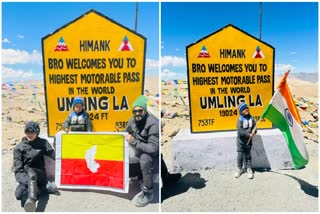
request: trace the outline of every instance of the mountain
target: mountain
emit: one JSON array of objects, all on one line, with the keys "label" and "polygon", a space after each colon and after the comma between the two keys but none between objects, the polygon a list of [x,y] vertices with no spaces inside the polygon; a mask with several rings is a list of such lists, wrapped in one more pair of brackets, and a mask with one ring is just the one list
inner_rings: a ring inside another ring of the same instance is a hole
[{"label": "mountain", "polygon": [[292,72],[292,73],[290,72],[289,76],[293,78],[294,78],[305,81],[309,82],[314,83],[318,82],[318,73],[296,73]]}]

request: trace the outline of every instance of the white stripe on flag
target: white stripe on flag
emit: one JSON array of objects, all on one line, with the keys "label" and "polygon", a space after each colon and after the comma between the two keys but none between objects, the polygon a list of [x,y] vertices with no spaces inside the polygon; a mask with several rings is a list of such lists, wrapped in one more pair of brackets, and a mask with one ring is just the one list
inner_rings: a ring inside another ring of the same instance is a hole
[{"label": "white stripe on flag", "polygon": [[[291,114],[293,122],[292,125],[292,127],[288,122],[290,130],[292,137],[293,135],[294,142],[300,153],[306,161],[307,159],[308,161],[308,154],[305,148],[304,141],[304,139],[302,131],[301,124],[298,123],[292,115]],[[285,99],[282,95],[281,93],[277,93],[274,98],[272,105],[286,118],[285,111],[285,109],[288,109],[288,107],[287,103]]]}]

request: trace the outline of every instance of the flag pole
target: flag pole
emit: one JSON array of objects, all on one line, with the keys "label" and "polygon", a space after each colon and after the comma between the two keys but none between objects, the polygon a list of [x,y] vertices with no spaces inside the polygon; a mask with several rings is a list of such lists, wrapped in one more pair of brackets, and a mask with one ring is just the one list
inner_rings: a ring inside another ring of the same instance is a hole
[{"label": "flag pole", "polygon": [[261,41],[262,33],[262,2],[260,2],[260,31],[259,38]]},{"label": "flag pole", "polygon": [[[288,71],[284,73],[284,75],[281,80],[279,84],[278,85],[277,89],[275,93],[271,99],[269,103],[271,103],[273,101],[274,97],[279,91],[279,89],[282,84],[284,84],[284,82],[286,79],[286,78],[290,72],[290,70],[288,70]],[[261,116],[256,124],[256,125],[253,129],[251,133],[255,133],[255,132],[257,128],[257,127],[261,121],[262,119],[262,117]],[[253,137],[251,137],[250,136],[247,142],[247,146],[252,138]]]},{"label": "flag pole", "polygon": [[135,21],[135,32],[137,32],[138,22],[138,0],[136,3],[136,8]]},{"label": "flag pole", "polygon": [[[260,118],[262,117],[260,117],[257,123],[256,124],[256,125],[253,129],[251,133],[255,133],[256,130],[258,126],[262,119]],[[247,142],[247,146],[252,138],[251,136],[250,136]]]}]

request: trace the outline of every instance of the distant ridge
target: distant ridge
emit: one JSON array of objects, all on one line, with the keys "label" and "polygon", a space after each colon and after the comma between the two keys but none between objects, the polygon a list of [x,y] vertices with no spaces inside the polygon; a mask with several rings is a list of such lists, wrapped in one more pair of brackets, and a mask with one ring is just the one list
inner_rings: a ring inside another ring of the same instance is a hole
[{"label": "distant ridge", "polygon": [[[309,82],[314,83],[318,82],[318,73],[306,73],[302,72],[300,73],[296,73],[290,72],[289,77],[293,77],[297,79]],[[282,76],[282,74],[277,74],[277,76]]]}]

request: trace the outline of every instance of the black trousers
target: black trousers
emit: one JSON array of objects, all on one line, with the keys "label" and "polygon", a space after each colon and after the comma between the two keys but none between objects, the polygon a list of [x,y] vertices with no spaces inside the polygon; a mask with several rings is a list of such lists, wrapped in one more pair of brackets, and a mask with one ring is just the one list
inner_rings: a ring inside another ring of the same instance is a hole
[{"label": "black trousers", "polygon": [[154,157],[150,155],[145,153],[139,154],[134,153],[136,154],[131,153],[130,155],[129,162],[129,177],[132,177],[137,176],[143,179],[142,188],[143,186],[148,189],[152,189],[153,187],[153,166],[154,158],[158,158],[159,157]]},{"label": "black trousers", "polygon": [[[28,174],[28,185],[20,183],[19,184],[15,191],[15,196],[17,200],[26,201],[28,197],[36,197],[36,196],[38,193],[38,188],[43,189],[41,188],[45,188],[47,181],[47,176],[45,171],[40,169],[30,168],[29,167]],[[33,186],[34,183],[36,183],[36,186]]]},{"label": "black trousers", "polygon": [[241,151],[238,151],[237,160],[237,165],[240,170],[242,168],[244,163],[243,162],[245,159],[245,163],[244,168],[246,165],[246,168],[251,168],[251,147],[247,148],[246,148]]}]

